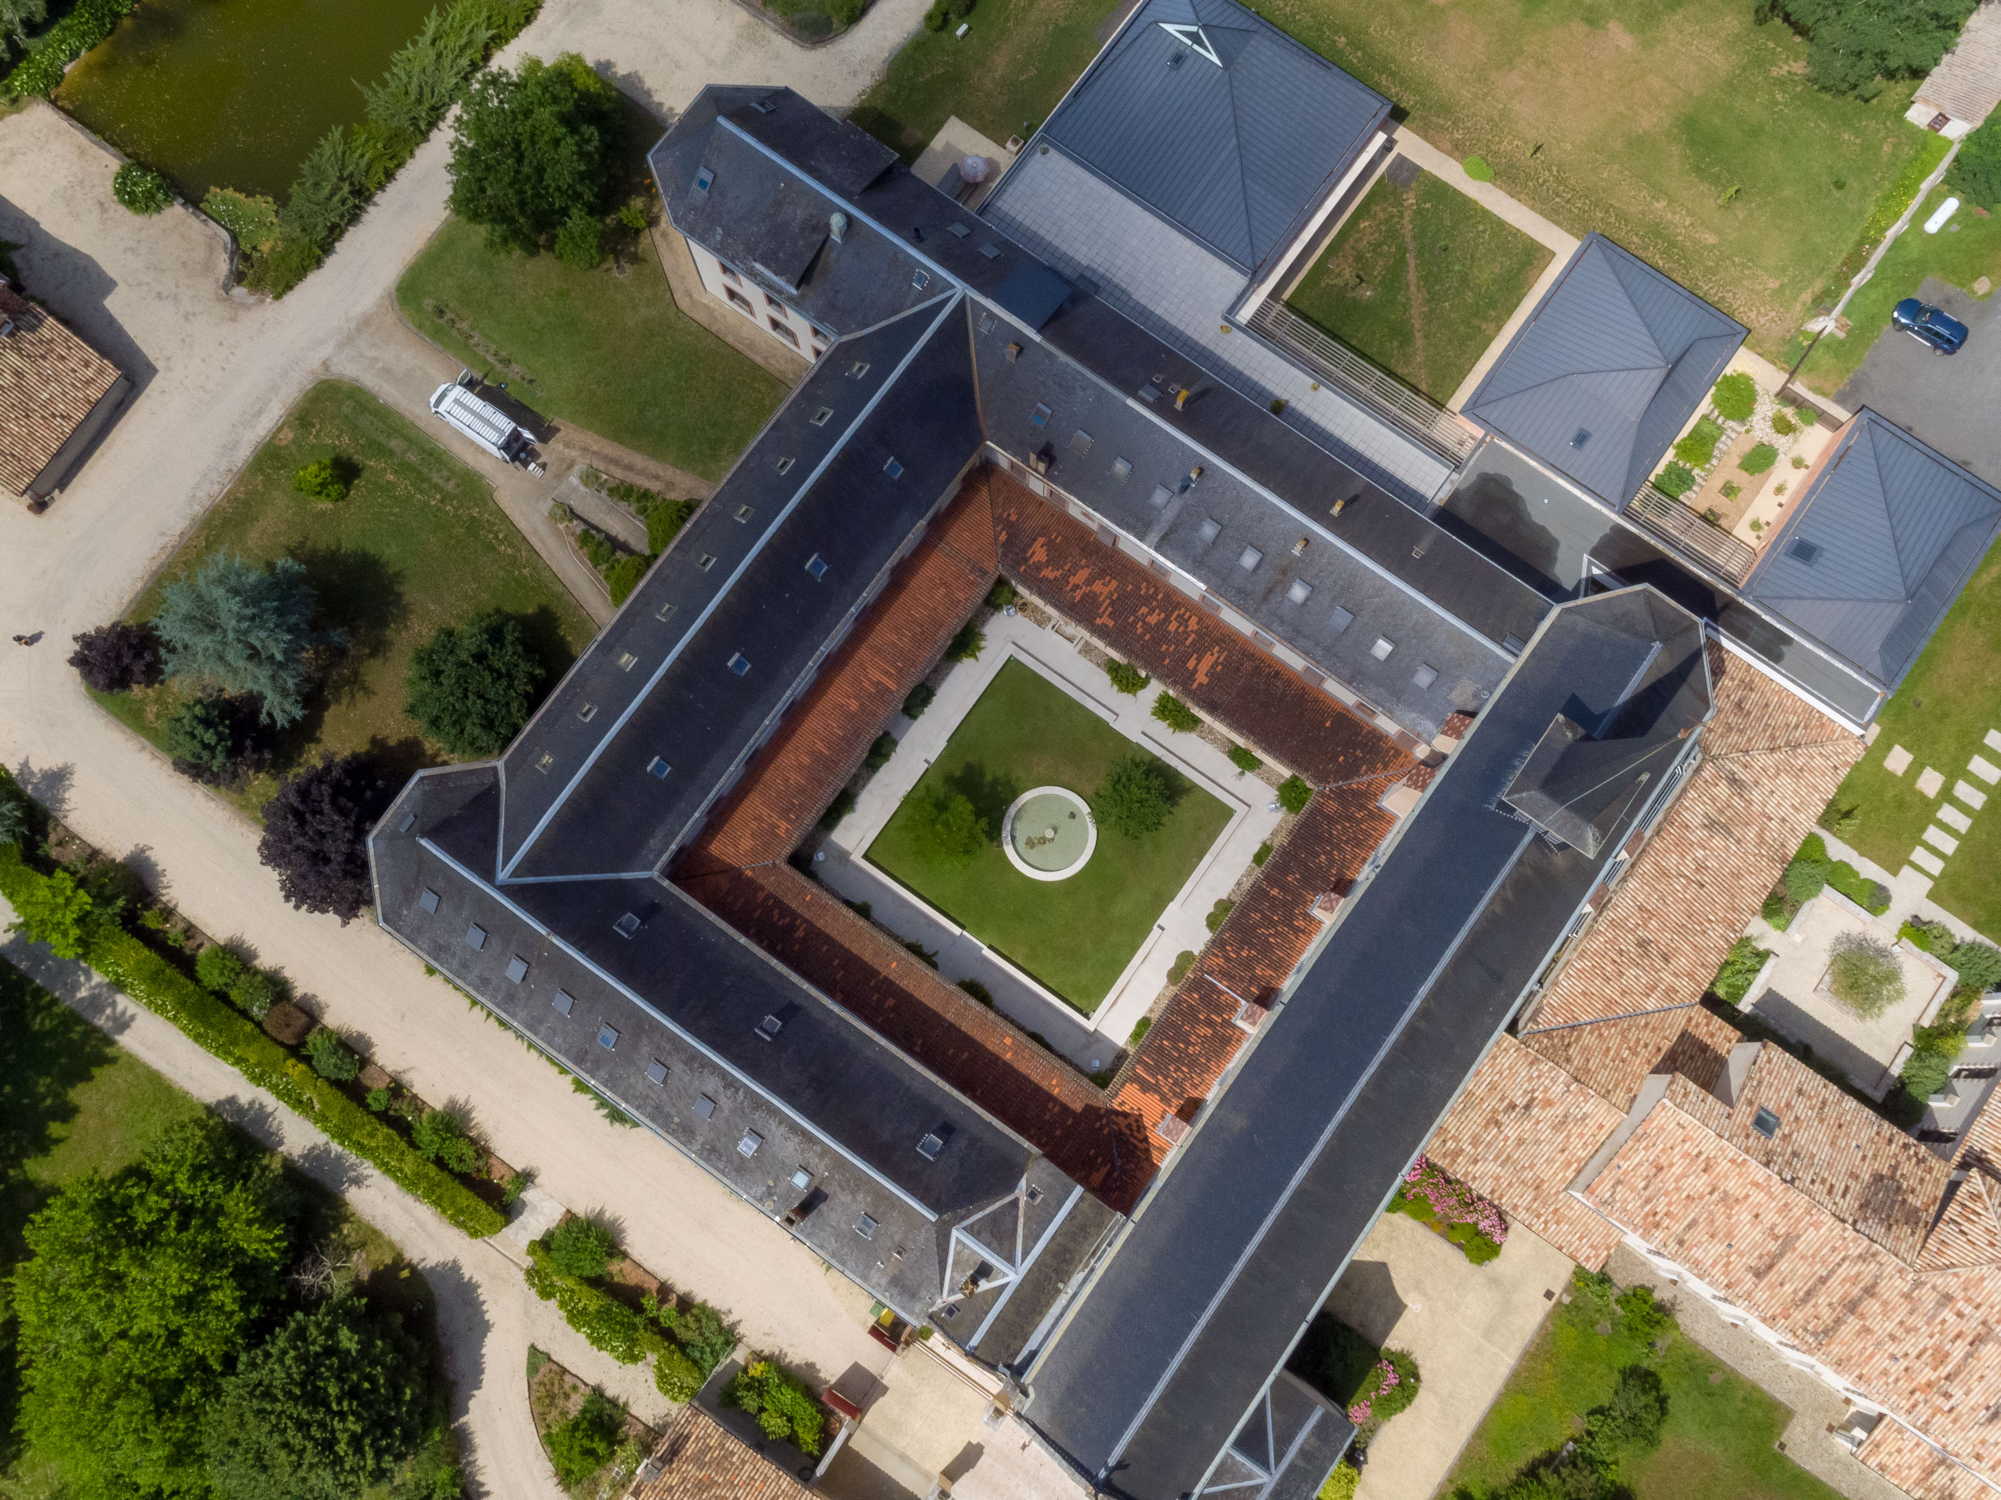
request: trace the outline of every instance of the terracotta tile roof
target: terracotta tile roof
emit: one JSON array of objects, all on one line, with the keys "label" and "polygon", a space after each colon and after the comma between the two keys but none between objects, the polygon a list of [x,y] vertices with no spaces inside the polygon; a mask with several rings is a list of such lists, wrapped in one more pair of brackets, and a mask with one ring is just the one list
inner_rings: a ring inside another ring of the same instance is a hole
[{"label": "terracotta tile roof", "polygon": [[1157,1017],[1144,1043],[1111,1086],[1115,1108],[1144,1122],[1150,1167],[1164,1157],[1167,1146],[1151,1128],[1168,1113],[1191,1119],[1249,1035],[1235,1024],[1240,999],[1269,1002],[1324,928],[1313,906],[1325,893],[1344,897],[1395,823],[1376,803],[1396,779],[1392,774],[1320,792],[1306,810]]},{"label": "terracotta tile roof", "polygon": [[22,495],[121,376],[119,371],[54,316],[4,285],[0,285],[0,321],[11,322],[12,332],[0,339],[0,483]]},{"label": "terracotta tile roof", "polygon": [[[758,1454],[719,1425],[708,1413],[691,1403],[682,1407],[668,1426],[649,1463],[628,1491],[628,1500],[778,1500],[809,1500],[814,1493],[777,1465]],[[651,1479],[644,1474],[655,1466],[659,1467]]]},{"label": "terracotta tile roof", "polygon": [[1993,1500],[2000,1490],[1956,1462],[1902,1424],[1887,1417],[1881,1421],[1857,1455],[1862,1462],[1916,1500]]},{"label": "terracotta tile roof", "polygon": [[1587,1267],[1600,1267],[1620,1241],[1619,1231],[1567,1193],[1570,1184],[1589,1157],[1624,1118],[1624,1111],[1584,1086],[1559,1067],[1507,1035],[1502,1037],[1474,1075],[1425,1148],[1431,1160],[1470,1186],[1502,1203],[1506,1214]]},{"label": "terracotta tile roof", "polygon": [[[1700,741],[1703,757],[1678,800],[1609,897],[1530,1018],[1529,1030],[1691,1004],[1698,1001],[1726,954],[1862,749],[1861,742],[1761,673],[1712,647],[1716,710]],[[1626,1094],[1637,1088],[1643,1073],[1632,1077]]]},{"label": "terracotta tile roof", "polygon": [[1971,1170],[1953,1189],[1939,1218],[1924,1243],[1917,1267],[1925,1271],[1956,1271],[2001,1264],[2001,1200],[1994,1180],[1983,1170]]},{"label": "terracotta tile roof", "polygon": [[1136,560],[1096,537],[1090,528],[1005,475],[994,476],[993,502],[1001,566],[1021,587],[1058,610],[1177,695],[1186,697],[1243,743],[1320,786],[1391,771],[1408,772],[1414,762],[1394,741],[1292,669],[1220,621]]},{"label": "terracotta tile roof", "polygon": [[1707,1088],[1713,1085],[1731,1048],[1743,1039],[1739,1031],[1696,1004],[1685,1007],[1557,1030],[1524,1033],[1521,1041],[1623,1110],[1630,1102],[1645,1079],[1656,1071],[1681,1073]]}]

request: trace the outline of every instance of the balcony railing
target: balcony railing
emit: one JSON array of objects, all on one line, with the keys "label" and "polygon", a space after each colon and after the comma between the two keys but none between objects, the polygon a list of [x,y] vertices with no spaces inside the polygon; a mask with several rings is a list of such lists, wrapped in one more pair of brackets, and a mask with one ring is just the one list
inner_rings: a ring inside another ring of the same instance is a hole
[{"label": "balcony railing", "polygon": [[1738,587],[1742,585],[1757,560],[1757,551],[1742,540],[1649,483],[1638,492],[1625,513],[1678,550],[1689,555]]}]

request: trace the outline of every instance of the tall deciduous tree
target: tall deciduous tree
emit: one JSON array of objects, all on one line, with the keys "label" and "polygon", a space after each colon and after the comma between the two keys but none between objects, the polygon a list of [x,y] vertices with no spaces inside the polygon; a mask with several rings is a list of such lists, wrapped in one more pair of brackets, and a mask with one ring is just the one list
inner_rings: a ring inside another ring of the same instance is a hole
[{"label": "tall deciduous tree", "polygon": [[285,782],[264,809],[265,825],[259,848],[261,860],[277,873],[282,893],[291,904],[307,911],[333,913],[345,924],[359,914],[370,898],[370,877],[365,845],[367,832],[386,804],[385,787],[366,756],[329,757]]},{"label": "tall deciduous tree", "polygon": [[1935,66],[1956,39],[1977,0],[1756,0],[1755,12],[1759,20],[1782,19],[1808,40],[1808,79],[1828,92],[1873,97],[1885,79],[1922,76]]},{"label": "tall deciduous tree", "polygon": [[496,68],[478,75],[468,87],[457,121],[450,162],[452,212],[469,222],[484,226],[493,244],[531,253],[549,244],[572,214],[600,215],[605,209],[611,175],[613,142],[618,125],[619,95],[576,53],[566,53],[549,62],[528,57],[514,73]]},{"label": "tall deciduous tree", "polygon": [[303,715],[308,651],[322,639],[313,631],[314,594],[301,564],[287,556],[261,568],[231,553],[212,557],[191,575],[166,585],[155,624],[164,642],[168,673],[210,684],[225,693],[254,693],[266,721],[283,726]]},{"label": "tall deciduous tree", "polygon": [[12,1288],[22,1377],[19,1424],[26,1439],[59,1470],[67,1492],[84,1497],[206,1495],[199,1444],[202,1415],[264,1314],[282,1292],[294,1200],[274,1160],[215,1117],[205,1116],[171,1126],[138,1163],[110,1176],[92,1175],[68,1185],[29,1220],[24,1233],[27,1254]]},{"label": "tall deciduous tree", "polygon": [[17,918],[6,930],[46,945],[58,958],[77,960],[93,932],[116,919],[117,906],[104,904],[68,870],[58,870],[46,879],[29,885],[11,898]]},{"label": "tall deciduous tree", "polygon": [[388,1478],[419,1444],[425,1421],[424,1355],[400,1328],[360,1299],[349,1296],[296,1313],[244,1359],[209,1408],[202,1438],[217,1500],[349,1500]]},{"label": "tall deciduous tree", "polygon": [[456,756],[497,756],[526,722],[544,677],[544,668],[533,652],[518,621],[498,611],[486,611],[461,626],[443,626],[414,655],[410,671],[408,711],[426,731]]}]

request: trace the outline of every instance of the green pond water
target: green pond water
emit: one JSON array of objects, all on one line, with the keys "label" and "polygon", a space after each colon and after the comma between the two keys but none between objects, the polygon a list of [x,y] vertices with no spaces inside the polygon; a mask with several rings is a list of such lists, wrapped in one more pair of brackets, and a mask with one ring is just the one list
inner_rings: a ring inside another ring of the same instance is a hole
[{"label": "green pond water", "polygon": [[365,106],[358,86],[375,81],[393,52],[416,31],[435,0],[144,0],[112,36],[73,66],[55,98],[66,111],[130,155],[159,169],[195,200],[214,185],[282,198],[304,157],[327,128],[360,121]]}]

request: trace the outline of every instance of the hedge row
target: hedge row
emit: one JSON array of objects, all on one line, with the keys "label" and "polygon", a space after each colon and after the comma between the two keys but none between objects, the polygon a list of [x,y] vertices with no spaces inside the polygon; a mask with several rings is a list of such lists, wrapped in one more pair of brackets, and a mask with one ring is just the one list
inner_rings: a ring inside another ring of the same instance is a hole
[{"label": "hedge row", "polygon": [[[504,1215],[465,1184],[423,1156],[384,1121],[319,1076],[253,1022],[181,972],[137,938],[119,928],[106,927],[86,937],[82,959],[108,982],[170,1023],[210,1053],[235,1067],[245,1078],[318,1126],[329,1138],[358,1155],[468,1235],[477,1238],[496,1233],[505,1223]],[[14,901],[48,878],[25,865],[16,846],[0,847],[0,894]]]},{"label": "hedge row", "polygon": [[665,1336],[650,1326],[643,1314],[592,1283],[561,1271],[553,1264],[544,1245],[538,1240],[529,1246],[531,1262],[525,1273],[529,1287],[540,1299],[554,1302],[567,1323],[595,1348],[623,1364],[637,1364],[666,1344]]},{"label": "hedge row", "polygon": [[29,51],[0,81],[0,97],[11,99],[27,95],[49,95],[60,85],[68,64],[108,37],[122,19],[135,9],[139,0],[79,0],[72,10],[33,41]]}]

